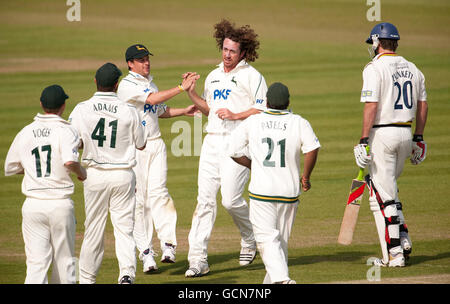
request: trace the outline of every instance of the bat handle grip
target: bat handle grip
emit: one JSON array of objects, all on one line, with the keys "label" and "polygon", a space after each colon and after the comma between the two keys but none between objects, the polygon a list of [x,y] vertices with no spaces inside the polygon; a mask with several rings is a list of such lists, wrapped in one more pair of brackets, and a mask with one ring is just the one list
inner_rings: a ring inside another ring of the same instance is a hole
[{"label": "bat handle grip", "polygon": [[359,168],[359,172],[357,178],[357,179],[362,181],[363,179],[364,181],[364,168]]}]

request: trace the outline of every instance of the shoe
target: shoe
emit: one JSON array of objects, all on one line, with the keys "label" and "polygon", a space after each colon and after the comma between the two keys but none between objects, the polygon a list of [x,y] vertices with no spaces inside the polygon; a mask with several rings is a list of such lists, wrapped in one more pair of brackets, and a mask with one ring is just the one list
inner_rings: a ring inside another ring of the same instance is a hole
[{"label": "shoe", "polygon": [[373,260],[373,264],[374,266],[385,267],[404,267],[405,265],[405,259],[403,255],[404,254],[398,254],[395,258],[390,255],[389,256],[389,262],[385,263],[383,260],[378,258]]},{"label": "shoe", "polygon": [[397,254],[395,258],[390,255],[390,257],[388,265],[390,267],[405,267],[405,259],[403,254]]},{"label": "shoe", "polygon": [[156,272],[158,269],[154,257],[158,255],[155,254],[153,250],[147,249],[146,249],[141,256],[141,260],[143,261],[143,272],[147,274],[154,272]]},{"label": "shoe", "polygon": [[411,241],[407,233],[401,233],[400,238],[401,247],[402,247],[405,260],[409,260],[409,257],[412,251],[412,246]]},{"label": "shoe", "polygon": [[256,248],[252,249],[253,248],[242,247],[240,252],[239,263],[242,266],[246,266],[252,263],[254,260],[256,256],[257,250],[256,252]]},{"label": "shoe", "polygon": [[199,277],[205,275],[210,271],[208,263],[206,262],[198,261],[200,262],[197,262],[190,264],[190,268],[185,272],[185,277]]},{"label": "shoe", "polygon": [[373,260],[373,264],[374,266],[383,267],[387,267],[388,265],[388,263],[385,263],[382,259],[378,258],[376,258]]},{"label": "shoe", "polygon": [[176,257],[175,258],[176,251],[176,247],[171,244],[166,243],[164,247],[163,246],[163,251],[161,261],[163,263],[175,263]]},{"label": "shoe", "polygon": [[131,280],[130,276],[126,275],[124,276],[120,279],[119,285],[120,284],[132,284],[132,280]]}]

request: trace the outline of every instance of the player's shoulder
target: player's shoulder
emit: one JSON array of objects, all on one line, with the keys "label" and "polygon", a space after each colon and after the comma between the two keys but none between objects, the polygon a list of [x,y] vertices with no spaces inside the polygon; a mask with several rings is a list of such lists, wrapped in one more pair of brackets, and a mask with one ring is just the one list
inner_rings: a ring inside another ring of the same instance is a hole
[{"label": "player's shoulder", "polygon": [[297,122],[298,124],[303,125],[309,125],[309,123],[308,119],[307,119],[300,114],[295,113],[291,113],[291,119]]},{"label": "player's shoulder", "polygon": [[260,74],[258,75],[262,74],[252,65],[246,62],[243,66],[242,65],[243,70],[247,70],[249,73],[256,74]]},{"label": "player's shoulder", "polygon": [[119,83],[119,88],[122,87],[130,86],[133,87],[139,86],[139,83],[135,76],[132,74],[130,73],[123,77]]},{"label": "player's shoulder", "polygon": [[78,138],[78,132],[74,125],[72,125],[70,121],[62,119],[55,124],[54,125],[54,131],[52,131],[52,135],[53,135],[59,138],[65,139],[74,138]]},{"label": "player's shoulder", "polygon": [[210,71],[206,77],[206,81],[207,80],[213,77],[217,77],[217,75],[221,75],[222,69],[220,64],[218,65],[216,65],[216,67]]},{"label": "player's shoulder", "polygon": [[374,69],[374,60],[369,61],[365,66],[364,65],[363,71],[372,70]]},{"label": "player's shoulder", "polygon": [[254,121],[263,119],[264,117],[264,115],[265,111],[260,111],[260,112],[249,116],[246,120]]},{"label": "player's shoulder", "polygon": [[262,76],[262,75],[255,67],[248,63],[244,61],[238,65],[237,75],[241,76],[242,77],[246,77],[250,79],[254,79],[258,80],[263,77]]},{"label": "player's shoulder", "polygon": [[410,66],[410,68],[420,71],[420,70],[415,63],[407,59],[402,56],[398,56],[401,57],[402,60]]},{"label": "player's shoulder", "polygon": [[76,104],[72,111],[70,115],[71,116],[73,115],[87,110],[89,105],[92,104],[93,101],[91,97],[90,99],[82,101]]},{"label": "player's shoulder", "polygon": [[19,137],[23,134],[28,132],[28,131],[32,130],[36,127],[37,123],[37,122],[34,121],[28,124],[23,127],[22,128],[17,134],[18,138]]}]

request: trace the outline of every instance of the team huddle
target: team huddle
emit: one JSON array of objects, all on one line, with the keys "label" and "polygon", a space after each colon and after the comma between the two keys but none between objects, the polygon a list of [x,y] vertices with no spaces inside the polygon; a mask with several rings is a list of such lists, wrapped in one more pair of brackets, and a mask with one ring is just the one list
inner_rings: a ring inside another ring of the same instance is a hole
[{"label": "team huddle", "polygon": [[[223,61],[205,78],[203,94],[196,93],[196,82],[201,76],[194,72],[183,73],[179,84],[168,90],[159,90],[150,74],[150,52],[143,44],[134,44],[124,52],[129,72],[121,81],[122,72],[112,63],[103,64],[95,73],[96,92],[91,98],[76,105],[66,121],[62,117],[68,96],[60,85],[50,85],[43,90],[40,99],[44,114],[37,114],[33,122],[21,130],[13,140],[5,162],[5,175],[23,174],[22,191],[26,198],[22,208],[22,231],[25,247],[27,270],[25,283],[48,283],[47,272],[52,264],[51,283],[76,283],[75,230],[74,204],[70,197],[75,192],[71,172],[83,183],[85,213],[84,232],[79,259],[79,283],[94,284],[105,252],[103,242],[108,212],[113,226],[120,284],[131,284],[135,281],[138,256],[145,273],[157,272],[156,252],[152,244],[154,230],[160,242],[161,263],[175,263],[177,244],[176,230],[177,214],[174,202],[167,188],[167,153],[157,120],[185,115],[192,116],[199,112],[208,117],[207,133],[202,144],[198,170],[198,196],[189,234],[188,268],[184,274],[188,279],[209,274],[208,247],[217,212],[217,195],[220,188],[222,203],[241,234],[239,264],[244,267],[252,263],[259,251],[266,270],[264,284],[295,284],[288,271],[288,242],[298,208],[300,194],[311,189],[310,178],[316,163],[321,145],[308,120],[289,111],[290,95],[288,87],[277,81],[268,87],[263,76],[250,64],[258,58],[259,41],[255,32],[248,25],[237,27],[226,19],[214,25],[214,36]],[[370,191],[369,203],[374,215],[383,257],[373,262],[378,266],[403,267],[413,249],[398,196],[397,179],[401,174],[405,160],[410,157],[412,164],[420,164],[426,157],[426,145],[423,136],[428,110],[424,76],[415,65],[395,53],[400,37],[395,26],[389,23],[375,25],[366,42],[370,44],[373,59],[364,69],[361,102],[365,102],[361,140],[354,148],[356,165],[370,170],[365,180]],[[172,108],[165,103],[184,91],[193,103],[185,108]],[[245,201],[243,194],[249,178],[249,202]],[[411,127],[414,120],[416,126],[412,135]]]}]

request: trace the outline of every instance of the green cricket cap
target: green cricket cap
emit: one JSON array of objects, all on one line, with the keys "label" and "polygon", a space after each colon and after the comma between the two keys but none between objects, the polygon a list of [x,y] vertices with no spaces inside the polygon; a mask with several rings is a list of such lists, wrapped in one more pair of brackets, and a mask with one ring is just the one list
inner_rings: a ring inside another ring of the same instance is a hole
[{"label": "green cricket cap", "polygon": [[98,85],[105,88],[113,87],[118,81],[119,77],[123,74],[122,73],[115,64],[111,63],[108,62],[101,66],[97,71],[95,75],[95,79],[96,79]]},{"label": "green cricket cap", "polygon": [[47,87],[43,90],[40,99],[41,102],[43,107],[47,109],[57,109],[61,107],[65,102],[65,100],[69,98],[66,94],[61,86],[55,84]]},{"label": "green cricket cap", "polygon": [[267,93],[266,94],[267,99],[268,107],[272,108],[281,109],[286,109],[289,105],[289,100],[290,96],[289,92],[288,87],[283,84],[279,82],[276,82],[269,86]]},{"label": "green cricket cap", "polygon": [[127,62],[131,60],[141,58],[147,55],[152,55],[153,57],[153,54],[149,52],[147,48],[144,45],[140,44],[134,44],[127,49],[125,54],[125,58]]}]

